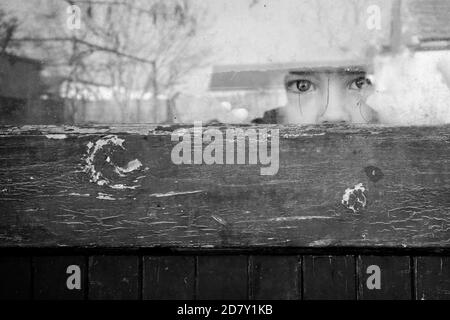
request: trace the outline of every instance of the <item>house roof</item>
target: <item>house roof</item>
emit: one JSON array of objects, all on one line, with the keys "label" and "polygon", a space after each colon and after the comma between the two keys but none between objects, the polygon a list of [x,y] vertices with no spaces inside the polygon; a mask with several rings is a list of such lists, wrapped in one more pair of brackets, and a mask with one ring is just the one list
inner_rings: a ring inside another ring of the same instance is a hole
[{"label": "house roof", "polygon": [[11,64],[13,64],[17,62],[21,62],[29,64],[34,65],[38,68],[42,68],[44,64],[42,61],[35,59],[16,55],[8,53],[1,53],[0,55],[0,59],[4,59],[8,61]]},{"label": "house roof", "polygon": [[409,17],[408,25],[411,23],[412,31],[417,38],[421,41],[427,41],[446,40],[450,41],[450,0],[405,0],[405,8]]},{"label": "house roof", "polygon": [[[450,1],[446,0],[396,0],[401,2],[402,12],[401,17],[402,23],[396,27],[400,27],[403,34],[403,41],[406,45],[415,50],[450,50]],[[390,44],[395,47],[395,40]]]}]

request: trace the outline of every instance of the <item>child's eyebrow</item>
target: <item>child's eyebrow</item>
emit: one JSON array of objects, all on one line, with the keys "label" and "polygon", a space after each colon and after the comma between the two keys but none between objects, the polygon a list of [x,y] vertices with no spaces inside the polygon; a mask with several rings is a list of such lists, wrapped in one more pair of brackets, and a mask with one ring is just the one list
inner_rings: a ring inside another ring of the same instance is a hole
[{"label": "child's eyebrow", "polygon": [[317,70],[316,72],[312,71],[299,71],[293,70],[288,72],[290,73],[288,74],[295,75],[310,75],[314,73],[317,73]]},{"label": "child's eyebrow", "polygon": [[342,65],[340,66],[327,66],[309,67],[305,67],[292,69],[288,71],[289,74],[296,75],[310,75],[320,73],[333,73],[356,74],[363,74],[367,73],[367,69],[365,66],[349,65]]},{"label": "child's eyebrow", "polygon": [[318,72],[310,71],[289,71],[285,78],[285,80],[290,80],[293,78],[304,77],[308,79],[312,79],[311,78],[318,80],[316,79],[319,79]]},{"label": "child's eyebrow", "polygon": [[342,68],[343,69],[321,69],[323,68],[315,70],[293,70],[289,71],[285,78],[285,83],[289,82],[289,81],[298,79],[299,77],[303,77],[306,79],[311,79],[320,80],[320,74],[333,74],[337,75],[343,79],[358,77],[362,77],[366,76],[366,72],[362,70],[350,70]]},{"label": "child's eyebrow", "polygon": [[311,76],[321,73],[331,73],[349,75],[361,75],[366,74],[366,71],[362,70],[358,71],[354,70],[336,69],[327,69],[329,70],[323,69],[319,69],[315,70],[301,71],[293,70],[288,72],[289,75]]}]

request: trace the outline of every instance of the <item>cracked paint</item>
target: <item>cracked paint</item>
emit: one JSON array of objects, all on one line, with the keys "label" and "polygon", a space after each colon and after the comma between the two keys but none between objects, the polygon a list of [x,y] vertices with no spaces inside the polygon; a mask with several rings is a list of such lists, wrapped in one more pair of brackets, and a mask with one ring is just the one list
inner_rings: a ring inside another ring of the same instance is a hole
[{"label": "cracked paint", "polygon": [[346,189],[341,202],[346,208],[352,210],[354,214],[360,212],[363,208],[365,208],[367,203],[367,199],[365,194],[366,190],[362,183],[358,183],[360,184],[355,185],[354,188],[348,188]]},{"label": "cracked paint", "polygon": [[[85,158],[85,162],[84,171],[89,174],[90,178],[90,182],[93,182],[101,186],[107,185],[114,189],[134,189],[140,186],[129,186],[121,184],[117,184],[111,185],[111,181],[103,175],[103,173],[95,169],[94,161],[97,153],[105,146],[108,145],[116,146],[124,150],[125,150],[123,144],[125,140],[117,137],[116,135],[108,135],[104,137],[99,139],[94,143],[90,141],[87,145],[87,154]],[[114,168],[114,172],[121,177],[125,177],[127,174],[139,169],[142,167],[142,163],[137,159],[132,160],[124,167],[117,166],[111,159],[109,155],[105,160],[108,163]]]},{"label": "cracked paint", "polygon": [[113,195],[101,193],[98,193],[98,196],[95,198],[102,200],[117,200],[111,196]]},{"label": "cracked paint", "polygon": [[49,139],[54,139],[59,140],[66,139],[68,136],[65,134],[48,134],[44,136]]}]

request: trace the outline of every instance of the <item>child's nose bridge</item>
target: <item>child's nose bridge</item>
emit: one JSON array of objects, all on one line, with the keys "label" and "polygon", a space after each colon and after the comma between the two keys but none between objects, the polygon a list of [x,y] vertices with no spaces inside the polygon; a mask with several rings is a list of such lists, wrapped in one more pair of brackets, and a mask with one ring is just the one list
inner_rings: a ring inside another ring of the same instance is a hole
[{"label": "child's nose bridge", "polygon": [[349,117],[344,107],[344,93],[341,87],[338,83],[338,81],[334,81],[328,77],[325,90],[323,92],[323,112],[320,117],[319,121],[333,121],[331,122],[340,121],[348,121]]}]

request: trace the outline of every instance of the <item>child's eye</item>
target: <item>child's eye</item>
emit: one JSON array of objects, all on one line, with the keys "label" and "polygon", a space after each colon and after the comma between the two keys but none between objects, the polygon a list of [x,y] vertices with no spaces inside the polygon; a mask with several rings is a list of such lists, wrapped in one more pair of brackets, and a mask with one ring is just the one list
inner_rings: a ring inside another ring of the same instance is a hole
[{"label": "child's eye", "polygon": [[364,88],[368,87],[372,85],[371,81],[368,78],[364,77],[359,77],[351,82],[349,86],[350,89],[355,90],[360,90]]},{"label": "child's eye", "polygon": [[314,86],[312,82],[308,80],[303,79],[301,80],[297,80],[289,82],[287,86],[288,90],[299,93],[305,93],[309,91],[314,90]]}]

